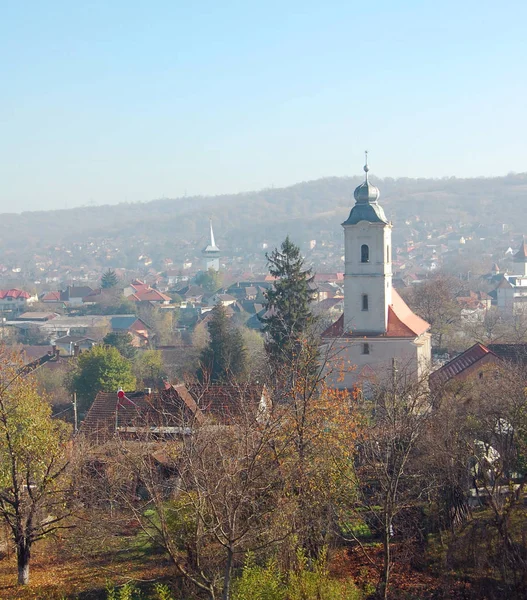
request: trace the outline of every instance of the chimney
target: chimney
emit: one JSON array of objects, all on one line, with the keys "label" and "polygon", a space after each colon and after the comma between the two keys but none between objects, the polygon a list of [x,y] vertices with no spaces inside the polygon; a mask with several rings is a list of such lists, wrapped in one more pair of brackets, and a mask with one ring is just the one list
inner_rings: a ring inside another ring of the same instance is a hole
[{"label": "chimney", "polygon": [[78,344],[74,344],[73,347],[73,355],[74,357],[78,357],[80,350],[80,349]]}]

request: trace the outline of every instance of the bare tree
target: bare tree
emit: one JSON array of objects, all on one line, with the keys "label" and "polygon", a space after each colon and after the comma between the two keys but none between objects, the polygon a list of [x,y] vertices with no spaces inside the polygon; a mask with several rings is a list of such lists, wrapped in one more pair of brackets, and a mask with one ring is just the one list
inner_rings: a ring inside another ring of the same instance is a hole
[{"label": "bare tree", "polygon": [[[90,495],[111,503],[125,513],[132,514],[150,539],[165,550],[180,575],[212,599],[229,599],[233,568],[248,550],[258,552],[279,543],[289,535],[288,501],[281,496],[280,451],[273,443],[280,425],[263,406],[255,405],[243,389],[233,387],[231,402],[224,416],[210,417],[203,421],[187,421],[172,435],[159,435],[152,423],[138,419],[134,426],[135,440],[125,440],[117,437],[109,444],[99,469],[98,485],[106,491]],[[156,422],[162,422],[167,416],[160,414]]]},{"label": "bare tree", "polygon": [[349,497],[347,507],[367,515],[371,523],[375,525],[382,541],[383,551],[383,563],[379,573],[378,593],[381,598],[388,597],[393,562],[392,539],[395,535],[401,540],[406,533],[398,524],[397,519],[401,520],[404,512],[419,501],[426,492],[425,478],[420,470],[418,458],[419,445],[432,415],[433,400],[425,377],[418,379],[406,368],[398,368],[394,361],[391,377],[373,383],[370,393],[362,402],[363,425],[358,436],[358,452],[355,479],[357,495]]}]

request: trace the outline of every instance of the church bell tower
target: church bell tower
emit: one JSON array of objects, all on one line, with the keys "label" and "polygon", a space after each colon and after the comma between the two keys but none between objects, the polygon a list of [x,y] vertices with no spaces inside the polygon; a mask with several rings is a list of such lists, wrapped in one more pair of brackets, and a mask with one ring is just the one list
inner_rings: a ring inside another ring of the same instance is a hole
[{"label": "church bell tower", "polygon": [[355,335],[383,335],[388,331],[388,309],[392,302],[392,276],[391,239],[392,225],[387,219],[382,208],[378,202],[380,192],[369,180],[368,156],[366,151],[365,172],[365,181],[354,190],[355,203],[347,220],[343,223],[345,242],[344,320],[344,330]]}]

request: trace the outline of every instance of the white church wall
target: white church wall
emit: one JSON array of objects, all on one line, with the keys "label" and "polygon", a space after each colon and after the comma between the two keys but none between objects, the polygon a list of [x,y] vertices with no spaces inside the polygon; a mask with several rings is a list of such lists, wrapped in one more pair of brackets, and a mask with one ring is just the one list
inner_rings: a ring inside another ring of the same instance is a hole
[{"label": "white church wall", "polygon": [[[389,338],[385,337],[339,338],[325,346],[325,350],[331,358],[328,362],[327,377],[328,386],[340,389],[350,389],[357,385],[361,385],[371,377],[384,378],[393,367],[393,359],[396,359],[396,366],[399,371],[404,371],[410,376],[420,378],[426,374],[430,366],[431,346],[429,334],[424,334],[418,338]],[[368,353],[365,353],[365,344],[368,344]]]}]

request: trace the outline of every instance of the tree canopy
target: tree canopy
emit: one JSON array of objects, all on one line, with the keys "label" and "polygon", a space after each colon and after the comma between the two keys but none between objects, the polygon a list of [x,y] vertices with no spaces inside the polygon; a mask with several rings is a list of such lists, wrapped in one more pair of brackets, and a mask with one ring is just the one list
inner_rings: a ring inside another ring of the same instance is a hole
[{"label": "tree canopy", "polygon": [[131,360],[135,358],[137,351],[133,344],[133,339],[130,333],[123,331],[109,332],[103,339],[103,343],[109,346],[115,347],[123,357]]},{"label": "tree canopy", "polygon": [[201,380],[209,380],[213,382],[224,382],[230,379],[240,377],[246,371],[246,350],[241,331],[230,322],[223,305],[217,304],[212,311],[212,317],[208,325],[208,330],[210,338],[209,343],[202,352],[199,366],[198,375]]},{"label": "tree canopy", "polygon": [[70,388],[77,393],[80,412],[85,413],[99,391],[111,392],[116,391],[121,387],[126,390],[135,390],[136,380],[132,373],[131,362],[120,354],[116,347],[108,346],[95,346],[89,350],[81,353],[77,360],[77,366],[70,380]]},{"label": "tree canopy", "polygon": [[101,276],[101,287],[104,289],[109,289],[115,287],[118,283],[119,280],[114,270],[109,269]]},{"label": "tree canopy", "polygon": [[266,301],[267,315],[262,319],[264,323],[263,331],[267,334],[266,349],[272,361],[276,365],[291,362],[294,354],[298,352],[298,347],[302,339],[312,327],[316,319],[311,310],[310,304],[314,298],[314,292],[311,286],[314,279],[311,269],[306,269],[298,247],[287,236],[280,248],[266,255],[270,274],[276,278],[273,287],[266,292]]},{"label": "tree canopy", "polygon": [[220,288],[222,284],[222,276],[219,272],[212,268],[209,268],[207,272],[199,272],[195,279],[196,284],[200,286],[204,289],[210,292],[214,292]]},{"label": "tree canopy", "polygon": [[39,396],[36,379],[25,373],[19,356],[0,348],[0,515],[4,520],[15,544],[17,556],[19,584],[27,584],[29,580],[29,566],[32,544],[61,527],[63,520],[70,514],[64,502],[65,491],[62,487],[62,480],[67,464],[64,445],[70,434],[70,428],[64,421],[51,419],[51,405]]}]

